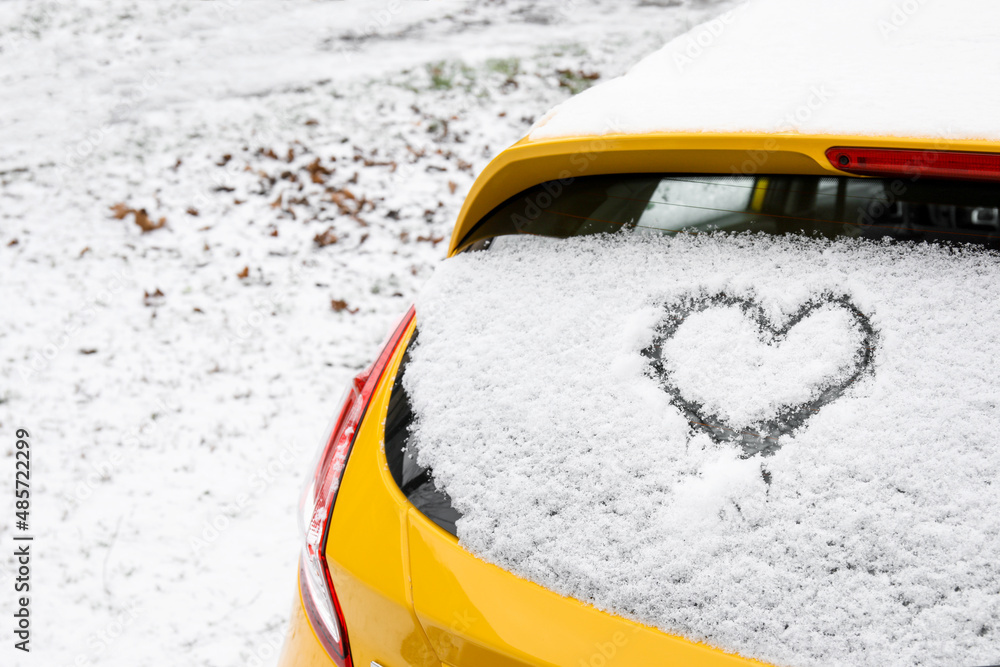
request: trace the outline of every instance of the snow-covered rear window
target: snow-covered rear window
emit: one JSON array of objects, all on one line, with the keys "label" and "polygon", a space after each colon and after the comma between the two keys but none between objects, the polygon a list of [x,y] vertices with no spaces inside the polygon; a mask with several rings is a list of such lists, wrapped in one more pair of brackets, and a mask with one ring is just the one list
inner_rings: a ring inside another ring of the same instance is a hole
[{"label": "snow-covered rear window", "polygon": [[[461,515],[456,527],[461,544],[479,557],[548,588],[675,634],[778,665],[980,665],[1000,663],[1000,367],[996,351],[1000,304],[1000,257],[987,247],[995,231],[972,219],[993,207],[984,186],[926,184],[883,206],[871,225],[837,225],[854,239],[820,227],[818,235],[709,232],[592,234],[561,240],[509,235],[485,252],[464,252],[443,263],[416,304],[419,336],[402,381],[412,402],[411,448]],[[749,205],[766,208],[783,186],[785,211],[811,212],[824,191],[853,196],[852,182],[787,180],[746,182]],[[930,244],[899,240],[932,230],[966,233],[979,246]],[[601,184],[646,193],[635,222],[663,177],[619,178]],[[858,194],[884,192],[886,183],[858,180]],[[867,234],[898,215],[886,239]],[[775,216],[759,229],[782,224]]]}]

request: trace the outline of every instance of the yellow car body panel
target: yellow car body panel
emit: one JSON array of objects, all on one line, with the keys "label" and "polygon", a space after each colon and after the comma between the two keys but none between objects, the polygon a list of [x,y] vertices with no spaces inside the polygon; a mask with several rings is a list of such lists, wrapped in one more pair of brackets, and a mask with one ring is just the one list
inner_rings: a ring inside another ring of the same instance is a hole
[{"label": "yellow car body panel", "polygon": [[599,610],[578,600],[567,598],[482,561],[460,547],[455,539],[414,509],[410,510],[409,546],[414,598],[417,613],[436,653],[448,664],[457,667],[578,667],[676,665],[695,667],[746,667],[763,664],[730,655]]},{"label": "yellow car body panel", "polygon": [[[368,667],[373,662],[384,667],[509,667],[531,665],[558,667],[600,667],[614,658],[614,666],[685,665],[693,667],[747,667],[759,664],[646,627],[553,592],[482,561],[463,549],[456,538],[438,527],[409,504],[389,473],[383,446],[385,418],[394,377],[413,328],[412,324],[388,365],[359,430],[332,513],[326,553],[335,590],[343,610],[354,667]],[[299,599],[296,603],[281,660],[280,667],[329,667],[333,665],[313,632]]]},{"label": "yellow car body panel", "polygon": [[[342,608],[354,667],[510,667],[528,665],[551,667],[645,667],[665,665],[696,667],[746,667],[763,664],[656,630],[559,595],[474,557],[460,546],[457,539],[434,524],[411,506],[392,479],[384,453],[384,425],[392,383],[413,328],[412,323],[384,373],[359,430],[331,516],[327,555],[334,587]],[[497,157],[477,179],[461,211],[451,241],[449,257],[463,249],[462,241],[476,222],[507,199],[544,181],[588,175],[653,172],[750,173],[850,175],[833,168],[824,154],[829,147],[841,146],[996,152],[1000,146],[990,142],[878,137],[732,134],[702,134],[584,137],[538,142],[522,140]],[[324,652],[303,613],[301,599],[297,603],[279,666],[283,667],[330,667],[333,663]]]}]

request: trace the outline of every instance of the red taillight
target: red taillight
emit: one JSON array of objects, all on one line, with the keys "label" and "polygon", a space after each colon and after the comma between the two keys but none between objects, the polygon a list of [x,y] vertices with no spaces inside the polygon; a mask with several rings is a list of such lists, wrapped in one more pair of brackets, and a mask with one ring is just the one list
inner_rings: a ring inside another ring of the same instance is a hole
[{"label": "red taillight", "polygon": [[361,423],[371,398],[391,357],[414,316],[412,307],[401,321],[373,364],[354,378],[345,395],[339,414],[319,455],[313,477],[304,491],[301,503],[301,519],[305,542],[300,562],[300,588],[305,609],[318,638],[335,663],[341,667],[351,667],[352,664],[344,619],[331,579],[326,558],[326,547],[329,537],[329,519],[357,431]]},{"label": "red taillight", "polygon": [[1000,181],[1000,154],[971,152],[835,147],[826,150],[826,155],[832,165],[838,169],[849,173],[870,176],[900,176],[976,180],[981,181]]}]

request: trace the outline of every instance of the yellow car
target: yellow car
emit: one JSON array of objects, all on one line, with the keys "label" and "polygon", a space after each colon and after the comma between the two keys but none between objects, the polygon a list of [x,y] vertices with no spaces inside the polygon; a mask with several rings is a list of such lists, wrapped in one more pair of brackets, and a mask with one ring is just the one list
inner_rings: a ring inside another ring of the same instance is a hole
[{"label": "yellow car", "polygon": [[[367,667],[584,667],[674,665],[717,667],[762,664],[595,608],[586,602],[562,596],[475,557],[460,545],[455,530],[460,515],[407,447],[411,410],[400,376],[417,323],[412,309],[393,332],[377,360],[353,381],[303,501],[304,544],[299,571],[300,598],[296,601],[280,664],[284,667],[362,666]],[[667,233],[715,230],[818,234],[824,237],[957,242],[995,248],[1000,240],[1000,219],[994,193],[1000,174],[1000,146],[987,142],[851,136],[812,136],[787,133],[670,133],[662,134],[589,136],[521,141],[498,156],[479,177],[466,200],[451,238],[449,256],[488,249],[493,239],[515,234],[563,238],[598,233],[627,233],[639,225]],[[699,182],[671,214],[646,217],[653,194],[665,181]],[[745,437],[739,444],[759,453],[768,444]]]}]

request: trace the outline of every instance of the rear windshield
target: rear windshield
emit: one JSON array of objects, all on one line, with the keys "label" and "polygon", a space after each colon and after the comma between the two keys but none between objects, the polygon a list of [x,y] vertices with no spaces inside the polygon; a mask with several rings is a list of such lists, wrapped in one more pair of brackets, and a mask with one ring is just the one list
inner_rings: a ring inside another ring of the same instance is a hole
[{"label": "rear windshield", "polygon": [[709,231],[755,232],[774,234],[801,234],[825,237],[853,237],[969,243],[994,247],[1000,246],[1000,188],[993,184],[935,180],[912,177],[892,179],[776,175],[734,176],[688,174],[644,174],[582,177],[551,181],[530,189],[502,204],[473,228],[460,245],[464,247],[497,236],[528,234],[562,238],[592,234],[621,232],[694,233]]}]

